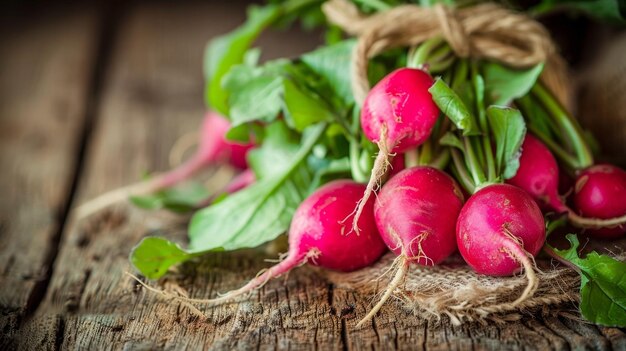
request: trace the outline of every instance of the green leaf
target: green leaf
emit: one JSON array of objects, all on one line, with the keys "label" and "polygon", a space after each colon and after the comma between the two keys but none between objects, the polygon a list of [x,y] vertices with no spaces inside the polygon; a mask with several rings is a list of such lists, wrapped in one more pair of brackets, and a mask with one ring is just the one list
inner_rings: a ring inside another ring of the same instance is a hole
[{"label": "green leaf", "polygon": [[227,34],[214,39],[209,43],[205,52],[205,73],[207,77],[206,96],[207,102],[214,109],[224,115],[228,115],[228,93],[222,89],[221,83],[222,79],[232,67],[243,62],[247,51],[260,34],[264,30],[280,17],[281,10],[278,5],[268,5],[263,7],[251,6],[248,15],[248,19],[242,26]]},{"label": "green leaf", "polygon": [[246,65],[238,65],[233,67],[228,74],[224,76],[223,82],[223,86],[229,95],[229,116],[233,126],[236,127],[242,124],[253,121],[259,121],[270,122],[276,119],[282,107],[283,81],[289,65],[292,64],[287,60],[276,60],[259,67],[254,67]]},{"label": "green leaf", "polygon": [[491,106],[487,108],[487,118],[495,139],[496,151],[496,167],[498,175],[502,175],[504,179],[512,178],[516,173],[519,166],[520,148],[523,142],[526,132],[526,126],[522,115],[520,111],[512,108],[497,106]]},{"label": "green leaf", "polygon": [[291,158],[290,166],[279,174],[260,180],[254,184],[196,213],[192,218],[189,229],[190,244],[188,251],[171,242],[160,238],[146,238],[134,248],[131,254],[131,262],[143,274],[151,279],[157,279],[167,272],[171,266],[212,251],[233,250],[254,247],[274,239],[286,230],[297,207],[307,194],[306,189],[312,178],[304,164],[306,157],[310,154],[313,147],[324,133],[325,125],[321,124],[308,129],[299,151]]},{"label": "green leaf", "polygon": [[249,151],[248,158],[250,168],[254,171],[257,180],[282,174],[290,167],[295,156],[299,152],[300,144],[299,136],[287,127],[284,121],[275,121],[266,127],[265,132],[265,137],[260,147]]},{"label": "green leaf", "polygon": [[351,39],[339,42],[339,43],[324,47],[303,55],[301,59],[311,70],[323,78],[329,83],[335,94],[344,101],[345,105],[349,105],[355,101],[352,92],[350,63],[353,49],[355,45],[356,41]]},{"label": "green leaf", "polygon": [[616,23],[624,23],[626,19],[626,3],[619,0],[544,0],[537,5],[529,10],[533,14],[537,15],[549,12],[553,10],[559,10],[570,9],[576,11],[582,11],[594,17]]},{"label": "green leaf", "polygon": [[496,105],[504,105],[508,104],[515,99],[526,95],[537,81],[543,69],[543,64],[539,64],[529,69],[523,70],[509,68],[497,63],[490,62],[483,64],[482,69],[483,76],[485,83],[486,103]]},{"label": "green leaf", "polygon": [[587,320],[600,325],[620,327],[626,327],[626,264],[606,255],[601,255],[594,251],[588,254],[584,258],[580,258],[578,254],[579,241],[575,235],[569,234],[567,238],[571,244],[571,248],[564,250],[554,250],[559,256],[575,265],[580,269],[581,281],[581,294],[580,309],[582,314]]},{"label": "green leaf", "polygon": [[438,142],[442,145],[448,146],[455,147],[459,149],[463,152],[465,152],[465,149],[462,142],[461,141],[457,136],[450,132],[446,132],[442,138]]},{"label": "green leaf", "polygon": [[477,134],[477,130],[475,121],[470,111],[460,98],[442,79],[438,78],[429,90],[435,102],[439,108],[457,127],[463,131],[463,135],[468,135]]},{"label": "green leaf", "polygon": [[314,93],[300,88],[290,79],[283,80],[284,100],[287,118],[292,122],[296,130],[301,132],[310,125],[323,121],[329,122],[333,120],[334,116],[328,105]]},{"label": "green leaf", "polygon": [[188,253],[177,244],[162,238],[156,237],[146,237],[137,245],[133,249],[130,255],[130,260],[134,267],[138,270],[145,276],[150,279],[157,279],[164,275],[171,266],[178,264],[197,256],[197,254]]},{"label": "green leaf", "polygon": [[201,203],[209,198],[212,194],[201,184],[197,182],[186,182],[173,188],[166,189],[157,193],[145,196],[134,196],[130,198],[131,202],[138,207],[149,210],[166,209],[179,213],[192,211]]},{"label": "green leaf", "polygon": [[[307,194],[303,193],[302,189],[306,189],[305,185],[311,179],[303,179],[304,172],[301,166],[325,130],[325,123],[311,127],[312,131],[304,139],[301,147],[297,154],[292,158],[290,166],[279,174],[261,179],[254,184],[230,196],[215,206],[211,206],[196,213],[192,218],[189,229],[190,247],[193,252],[207,251],[216,248],[222,248],[226,250],[254,247],[275,238],[286,230],[297,207]],[[266,163],[266,167],[272,167]]]}]

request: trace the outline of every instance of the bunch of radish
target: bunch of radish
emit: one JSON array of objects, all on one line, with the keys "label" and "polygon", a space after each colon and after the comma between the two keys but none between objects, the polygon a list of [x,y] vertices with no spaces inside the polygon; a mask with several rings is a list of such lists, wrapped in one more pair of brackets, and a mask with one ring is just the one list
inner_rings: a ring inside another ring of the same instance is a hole
[{"label": "bunch of radish", "polygon": [[[202,170],[216,164],[228,164],[242,171],[217,195],[193,203],[194,214],[190,223],[188,249],[163,238],[146,237],[131,253],[131,262],[146,277],[157,280],[172,266],[210,252],[257,247],[287,232],[289,248],[282,260],[240,288],[217,298],[190,301],[214,304],[232,300],[305,263],[340,272],[358,270],[373,264],[388,250],[396,256],[386,288],[358,325],[369,322],[403,283],[413,267],[438,265],[457,252],[476,273],[501,278],[524,273],[529,283],[513,300],[498,302],[511,309],[521,306],[538,288],[535,259],[542,251],[584,274],[581,291],[582,314],[598,324],[626,325],[604,303],[600,313],[588,314],[583,307],[592,304],[584,293],[585,283],[615,287],[604,291],[624,291],[619,279],[626,265],[602,254],[597,256],[613,270],[596,274],[595,265],[578,256],[576,240],[568,251],[553,248],[548,240],[552,219],[564,219],[580,232],[605,241],[622,238],[626,232],[626,171],[609,164],[596,164],[583,130],[539,79],[543,65],[516,69],[482,59],[459,58],[442,38],[431,38],[407,50],[395,50],[371,58],[367,81],[372,87],[361,105],[352,95],[354,40],[340,40],[335,27],[329,28],[328,44],[294,59],[279,59],[260,64],[258,50],[250,46],[267,26],[311,15],[312,23],[318,20],[319,3],[288,0],[257,8],[243,27],[210,43],[207,53],[207,99],[212,110],[202,124],[197,151],[188,161],[168,172],[106,194],[79,207],[78,215],[82,218],[127,198],[166,193]],[[564,174],[574,177],[572,189],[559,194],[559,177]],[[608,297],[624,310],[623,298]]]}]

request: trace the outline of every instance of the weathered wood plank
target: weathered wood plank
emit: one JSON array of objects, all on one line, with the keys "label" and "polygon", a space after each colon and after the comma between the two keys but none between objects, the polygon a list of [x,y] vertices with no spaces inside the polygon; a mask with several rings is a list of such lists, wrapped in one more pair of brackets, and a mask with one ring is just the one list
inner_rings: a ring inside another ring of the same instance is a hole
[{"label": "weathered wood plank", "polygon": [[93,39],[96,29],[96,17],[94,11],[78,10],[70,13],[44,16],[40,14],[18,20],[3,17],[0,32],[0,170],[0,329],[6,337],[16,330],[25,314],[33,309],[42,299],[50,276],[64,214],[68,203],[78,155],[78,148],[84,122],[88,88],[94,57]]}]

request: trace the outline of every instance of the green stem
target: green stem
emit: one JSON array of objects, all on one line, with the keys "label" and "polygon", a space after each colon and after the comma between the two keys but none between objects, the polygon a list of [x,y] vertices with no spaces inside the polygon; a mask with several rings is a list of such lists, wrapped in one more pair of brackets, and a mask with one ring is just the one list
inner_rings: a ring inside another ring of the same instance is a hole
[{"label": "green stem", "polygon": [[417,166],[420,164],[419,159],[419,154],[417,149],[411,149],[407,151],[406,151],[404,155],[405,159],[405,168],[409,168]]},{"label": "green stem", "polygon": [[284,15],[285,14],[289,14],[309,5],[316,3],[321,3],[324,1],[322,0],[290,0],[285,2],[284,2],[282,10]]},{"label": "green stem", "polygon": [[378,12],[387,10],[391,8],[390,5],[389,5],[384,2],[380,0],[355,0],[353,1],[362,5],[362,6],[366,6]]},{"label": "green stem", "polygon": [[439,152],[436,158],[431,161],[429,165],[440,170],[442,170],[446,168],[450,161],[450,150],[449,148],[445,148]]},{"label": "green stem", "polygon": [[407,67],[412,68],[421,68],[425,63],[429,62],[432,53],[435,48],[443,43],[443,39],[436,37],[427,40],[415,48],[410,51],[409,56],[407,60]]},{"label": "green stem", "polygon": [[430,163],[432,158],[432,143],[430,139],[428,139],[420,146],[420,150],[418,162],[418,165],[426,165]]},{"label": "green stem", "polygon": [[496,172],[495,161],[489,136],[489,126],[485,111],[484,100],[484,85],[481,89],[479,86],[479,73],[477,63],[472,60],[471,67],[472,82],[476,98],[476,109],[481,130],[483,134],[481,138],[482,147],[487,167],[487,178],[489,181],[493,181],[497,178]]},{"label": "green stem", "polygon": [[548,113],[563,130],[574,148],[576,154],[577,164],[577,169],[585,168],[593,165],[593,157],[591,152],[583,137],[581,128],[580,127],[542,84],[538,83],[533,87],[531,91]]},{"label": "green stem", "polygon": [[359,143],[355,141],[351,141],[349,145],[349,149],[350,155],[349,155],[352,178],[357,182],[363,183],[369,181],[369,175],[361,169],[360,160],[360,156],[361,152],[359,145]]},{"label": "green stem", "polygon": [[470,173],[474,181],[474,186],[479,186],[483,183],[486,182],[486,178],[484,172],[480,166],[479,162],[476,158],[475,152],[471,144],[470,137],[466,136],[463,139],[466,158],[466,162]]},{"label": "green stem", "polygon": [[455,178],[459,180],[462,186],[471,194],[473,194],[475,190],[475,185],[467,171],[466,167],[462,159],[462,157],[459,151],[460,150],[452,149],[450,151],[453,161],[453,165],[452,169],[455,174]]}]

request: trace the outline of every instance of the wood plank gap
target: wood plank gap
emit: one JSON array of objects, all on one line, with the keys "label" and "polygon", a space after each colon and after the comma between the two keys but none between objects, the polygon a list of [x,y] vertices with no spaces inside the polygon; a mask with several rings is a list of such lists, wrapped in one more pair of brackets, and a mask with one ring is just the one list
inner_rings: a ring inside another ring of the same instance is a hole
[{"label": "wood plank gap", "polygon": [[86,96],[85,114],[78,144],[70,188],[61,210],[57,226],[52,237],[52,242],[45,254],[43,269],[44,275],[35,285],[29,297],[21,324],[23,326],[35,313],[46,295],[54,270],[54,266],[60,247],[62,239],[73,203],[76,196],[81,174],[83,173],[85,157],[96,121],[104,79],[109,65],[113,44],[117,36],[120,21],[128,9],[128,3],[120,0],[114,0],[101,3],[99,23],[96,39],[98,43],[95,52],[95,58]]}]

